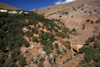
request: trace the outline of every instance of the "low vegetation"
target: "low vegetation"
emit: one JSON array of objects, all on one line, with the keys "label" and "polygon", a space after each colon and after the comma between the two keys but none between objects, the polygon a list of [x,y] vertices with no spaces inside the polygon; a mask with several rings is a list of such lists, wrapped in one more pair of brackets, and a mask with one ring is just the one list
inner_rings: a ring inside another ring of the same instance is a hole
[{"label": "low vegetation", "polygon": [[97,36],[93,36],[93,37],[88,39],[89,41],[88,45],[91,45],[89,44],[93,42],[93,44],[92,45],[87,47],[85,46],[82,47],[79,51],[79,53],[82,53],[80,54],[85,53],[84,58],[79,64],[77,67],[100,67],[100,37],[99,39],[100,34]]}]

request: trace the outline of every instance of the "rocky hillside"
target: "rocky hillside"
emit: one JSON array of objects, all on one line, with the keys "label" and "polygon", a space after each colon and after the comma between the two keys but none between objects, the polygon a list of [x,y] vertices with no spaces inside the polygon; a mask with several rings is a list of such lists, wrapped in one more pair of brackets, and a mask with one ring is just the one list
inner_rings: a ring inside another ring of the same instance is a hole
[{"label": "rocky hillside", "polygon": [[[100,22],[100,12],[99,14],[100,5],[99,7],[100,1],[96,0],[76,0],[78,1],[62,4],[54,6],[51,6],[44,8],[36,10],[35,8],[34,12],[30,11],[29,13],[15,14],[11,14],[4,12],[0,12],[0,67],[100,67]],[[44,14],[44,16],[42,15],[38,15],[40,14]],[[33,13],[36,11],[38,13]]]},{"label": "rocky hillside", "polygon": [[[74,15],[72,16],[79,15],[84,15],[86,13],[90,14],[91,12],[98,11],[99,13],[100,9],[99,7],[100,7],[99,3],[100,5],[100,1],[98,0],[83,0],[85,1],[81,0],[77,0],[77,1],[66,3],[58,5],[45,7],[45,8],[38,9],[34,9],[31,11],[37,12],[39,14],[45,14],[43,15],[47,16],[55,14],[59,14],[57,15],[62,14],[60,15],[64,14],[62,15],[69,15],[67,16],[71,15],[70,16]],[[94,9],[93,10],[93,8],[94,8]],[[93,14],[94,14],[94,13],[93,12]]]},{"label": "rocky hillside", "polygon": [[[74,40],[69,40],[73,43],[71,44],[84,44],[86,39],[88,39],[88,38],[93,36],[93,34],[96,34],[100,32],[100,26],[97,24],[95,24],[95,21],[100,18],[100,1],[98,0],[78,0],[73,2],[61,4],[59,5],[51,6],[39,9],[37,9],[31,10],[38,13],[39,14],[44,14],[45,17],[51,19],[60,19],[64,24],[65,22],[66,28],[67,26],[70,30],[71,29],[75,28],[77,31],[78,35],[74,37],[73,36]],[[85,21],[89,19],[90,20],[89,22]],[[91,22],[94,22],[94,24],[91,24]],[[85,26],[84,30],[82,29],[84,25],[84,28]],[[95,33],[93,32],[94,30],[95,32]]]},{"label": "rocky hillside", "polygon": [[[29,12],[28,14],[23,13],[21,14],[11,14],[4,12],[0,12],[0,62],[0,67],[33,67],[31,66],[40,67],[45,67],[60,66],[60,67],[64,64],[65,64],[69,61],[74,60],[74,61],[77,60],[79,61],[76,63],[75,62],[75,66],[77,66],[80,60],[83,59],[83,54],[78,55],[77,54],[77,53],[73,51],[72,45],[71,45],[69,40],[74,36],[77,34],[75,29],[71,30],[68,30],[70,29],[64,26],[66,25],[59,20],[58,19],[52,20],[46,18],[45,19],[43,15],[39,15],[33,12]],[[76,56],[76,54],[78,56],[80,57],[77,57]]]},{"label": "rocky hillside", "polygon": [[12,10],[21,10],[23,9],[19,9],[15,7],[2,3],[0,3],[0,9]]}]

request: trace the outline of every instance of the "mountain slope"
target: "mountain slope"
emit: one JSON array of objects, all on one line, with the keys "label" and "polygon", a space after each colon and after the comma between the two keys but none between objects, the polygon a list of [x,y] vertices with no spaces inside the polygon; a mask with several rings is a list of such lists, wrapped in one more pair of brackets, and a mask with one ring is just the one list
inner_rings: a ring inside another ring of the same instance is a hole
[{"label": "mountain slope", "polygon": [[[100,5],[100,1],[98,0],[77,0],[77,1],[66,3],[58,5],[45,7],[46,8],[36,9],[38,10],[34,9],[31,11],[35,11],[39,14],[45,14],[43,15],[47,16],[52,13],[59,13],[60,12],[61,14],[62,10],[64,12],[65,11],[66,12],[70,12],[70,13],[77,10],[78,9],[82,7],[86,8],[86,10],[90,9],[91,8],[95,8],[100,9],[97,7],[100,7],[99,3]],[[78,12],[79,12],[79,11],[78,10]]]},{"label": "mountain slope", "polygon": [[[100,26],[97,25],[99,24],[95,24],[96,19],[97,21],[100,17],[100,1],[98,0],[78,0],[73,2],[61,4],[60,5],[50,6],[43,8],[35,10],[37,9],[34,9],[33,11],[38,13],[39,14],[44,14],[44,16],[50,19],[60,19],[64,24],[65,22],[66,28],[67,26],[70,30],[71,29],[75,28],[77,32],[78,35],[73,38],[77,38],[72,40],[71,39],[72,43],[75,43],[84,44],[86,39],[88,39],[88,38],[93,36],[94,35],[92,34],[96,34],[100,32],[99,30]],[[85,20],[89,19],[94,22],[94,24],[89,23]],[[82,29],[84,24],[85,28],[83,31]],[[94,33],[93,32],[93,31],[97,31]]]},{"label": "mountain slope", "polygon": [[19,9],[15,7],[2,3],[0,3],[0,9],[4,9],[11,10],[21,10],[23,9]]}]

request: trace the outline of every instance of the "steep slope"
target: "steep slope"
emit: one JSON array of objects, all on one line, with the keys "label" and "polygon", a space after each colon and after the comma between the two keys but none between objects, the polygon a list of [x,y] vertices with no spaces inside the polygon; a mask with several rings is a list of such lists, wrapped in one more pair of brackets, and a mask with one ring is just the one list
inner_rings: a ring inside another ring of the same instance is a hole
[{"label": "steep slope", "polygon": [[[39,14],[43,14],[46,18],[53,19],[60,19],[58,20],[62,21],[63,25],[64,23],[66,27],[70,29],[70,30],[75,29],[77,34],[76,35],[72,35],[71,39],[66,39],[66,41],[70,41],[72,49],[73,50],[77,52],[77,50],[78,52],[81,45],[81,48],[83,44],[84,45],[88,43],[88,37],[90,40],[92,36],[97,35],[100,33],[100,22],[97,21],[100,21],[100,0],[78,0],[73,2],[67,3],[66,3],[58,5],[45,7],[45,8],[31,10]],[[82,54],[82,57],[81,55],[79,56],[74,59],[69,58],[68,60],[68,58],[66,59],[65,57],[63,58],[67,60],[63,60],[64,61],[67,63],[63,64],[62,65],[62,59],[59,63],[58,61],[57,63],[59,66],[60,67],[76,67],[80,61],[80,60],[84,58]]]},{"label": "steep slope", "polygon": [[4,9],[11,10],[21,10],[23,9],[19,9],[15,7],[2,3],[0,3],[0,9]]},{"label": "steep slope", "polygon": [[[100,1],[98,0],[77,0],[77,1],[66,3],[58,5],[45,7],[46,8],[36,9],[31,10],[34,11],[38,13],[39,14],[44,14],[46,16],[50,14],[60,13],[65,11],[66,12],[72,13],[73,12],[81,8],[82,7],[86,8],[85,9],[85,10],[90,10],[91,7],[91,9],[93,8],[97,9],[95,8],[100,9],[99,7],[100,7],[99,3],[100,5]],[[79,11],[77,11],[79,15],[80,15]],[[84,10],[84,9],[83,9],[83,10]]]},{"label": "steep slope", "polygon": [[[100,28],[100,25],[99,27],[97,23],[96,25],[95,22],[96,20],[100,18],[100,1],[98,0],[78,0],[73,2],[61,4],[60,5],[50,6],[45,8],[37,9],[38,10],[34,9],[33,11],[35,12],[35,11],[39,14],[44,14],[44,16],[50,19],[60,19],[64,24],[65,22],[66,28],[67,26],[70,30],[71,29],[75,28],[77,32],[77,36],[75,37],[73,37],[72,41],[71,39],[72,44],[81,44],[81,45],[85,43],[84,41],[88,38],[93,36],[93,34],[96,34],[100,32],[99,28]],[[90,22],[85,21],[88,19],[92,20],[90,21]],[[84,24],[85,28],[84,30],[82,29]],[[94,24],[91,24],[92,21],[94,22],[95,23]],[[95,33],[93,32],[94,30],[95,32]]]}]

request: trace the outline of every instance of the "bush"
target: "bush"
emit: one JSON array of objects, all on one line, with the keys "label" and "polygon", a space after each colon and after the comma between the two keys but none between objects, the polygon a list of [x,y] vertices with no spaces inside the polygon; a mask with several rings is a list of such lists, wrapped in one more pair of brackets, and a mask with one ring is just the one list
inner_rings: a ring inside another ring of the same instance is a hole
[{"label": "bush", "polygon": [[84,45],[83,47],[79,49],[79,53],[81,53],[81,54],[85,52],[86,48]]},{"label": "bush", "polygon": [[40,62],[42,62],[46,59],[42,57],[41,59],[40,57]]},{"label": "bush", "polygon": [[62,17],[60,14],[59,17]]},{"label": "bush", "polygon": [[92,45],[94,45],[94,48],[98,48],[100,45],[98,42],[96,42]]},{"label": "bush", "polygon": [[31,27],[30,26],[26,27],[30,30],[31,30]]},{"label": "bush", "polygon": [[60,59],[62,59],[62,56],[60,56]]},{"label": "bush", "polygon": [[76,32],[76,29],[74,27],[72,31]]},{"label": "bush", "polygon": [[96,22],[96,23],[100,23],[100,17]]},{"label": "bush", "polygon": [[39,62],[41,63],[38,63],[37,67],[44,67],[43,62]]},{"label": "bush", "polygon": [[95,23],[93,21],[93,20],[91,20],[91,24]]},{"label": "bush", "polygon": [[56,32],[58,32],[58,30],[56,29],[53,30]]},{"label": "bush", "polygon": [[85,41],[86,45],[89,45],[90,41],[91,40],[87,40]]},{"label": "bush", "polygon": [[96,37],[99,41],[100,39],[100,34],[97,36]]},{"label": "bush", "polygon": [[75,52],[74,55],[75,56],[78,54]]},{"label": "bush", "polygon": [[44,32],[42,29],[41,31],[42,35]]},{"label": "bush", "polygon": [[67,58],[69,59],[65,59],[67,60],[62,63],[64,64],[69,61],[73,59],[71,58]]},{"label": "bush", "polygon": [[40,28],[41,27],[38,23],[38,28]]},{"label": "bush", "polygon": [[38,32],[39,32],[37,28],[32,28],[32,32],[36,34],[38,34]]},{"label": "bush", "polygon": [[85,26],[84,23],[82,29],[85,29]]},{"label": "bush", "polygon": [[26,50],[26,53],[28,53],[28,50]]},{"label": "bush", "polygon": [[60,52],[59,48],[57,51],[57,54],[61,54],[63,52]]},{"label": "bush", "polygon": [[48,55],[54,52],[50,50],[47,50],[46,53],[46,55]]},{"label": "bush", "polygon": [[31,41],[31,38],[29,38],[29,41]]},{"label": "bush", "polygon": [[56,48],[58,49],[59,45],[58,47],[58,43],[55,43]]},{"label": "bush", "polygon": [[48,50],[48,46],[43,45],[45,46],[41,47],[43,48],[43,52],[44,51]]},{"label": "bush", "polygon": [[90,22],[90,19],[85,20],[88,22]]},{"label": "bush", "polygon": [[52,64],[52,58],[49,58],[49,63]]},{"label": "bush", "polygon": [[34,36],[32,39],[33,42],[35,42],[39,43],[39,39],[38,41],[37,37]]},{"label": "bush", "polygon": [[46,40],[41,39],[41,43],[44,45],[47,45],[48,41]]},{"label": "bush", "polygon": [[26,34],[25,35],[29,37],[33,36],[33,33],[29,31],[28,31],[24,33]]}]

